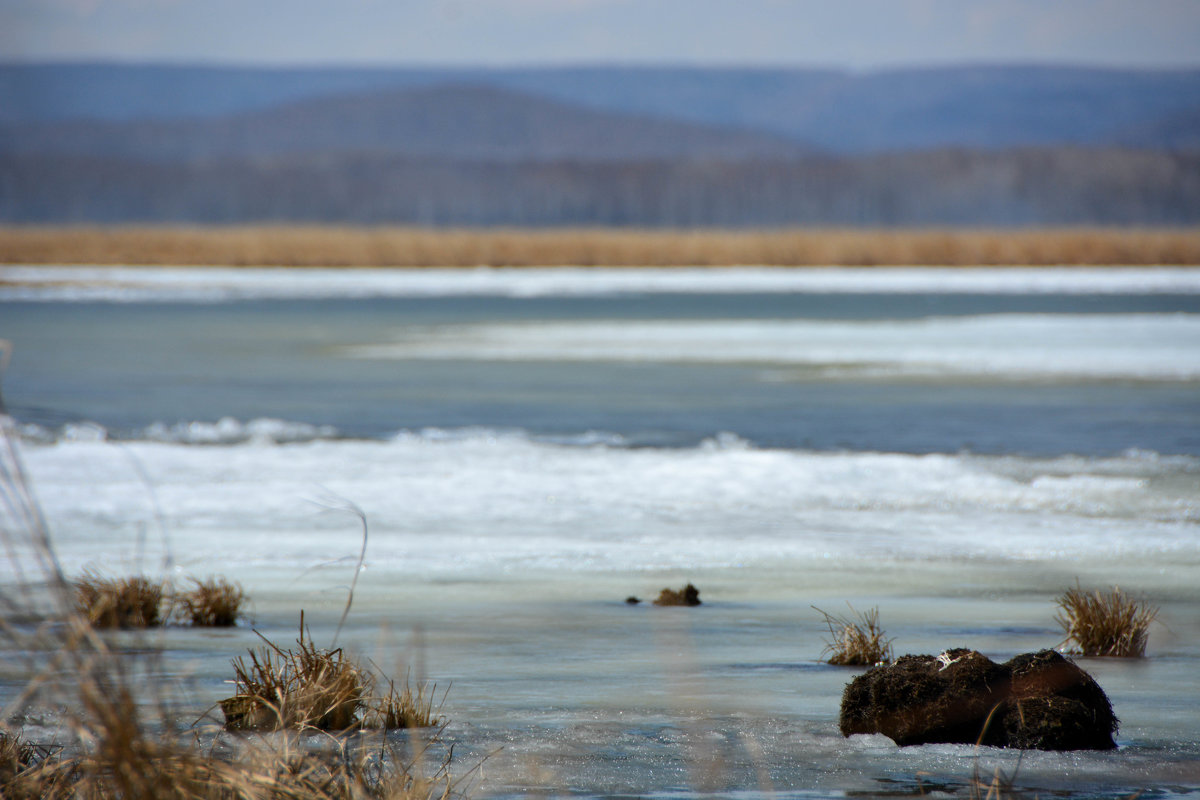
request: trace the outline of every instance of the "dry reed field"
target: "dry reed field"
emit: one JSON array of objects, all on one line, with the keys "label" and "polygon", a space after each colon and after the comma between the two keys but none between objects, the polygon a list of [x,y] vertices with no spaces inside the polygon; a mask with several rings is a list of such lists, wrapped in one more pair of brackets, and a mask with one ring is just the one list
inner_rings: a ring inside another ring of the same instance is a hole
[{"label": "dry reed field", "polygon": [[912,265],[917,266],[1200,265],[1200,230],[1107,228],[983,230],[957,229],[881,229],[703,230],[547,229],[542,230],[374,228],[310,226],[172,227],[0,227],[0,264],[88,264],[101,265],[445,267],[600,266],[843,266]]}]

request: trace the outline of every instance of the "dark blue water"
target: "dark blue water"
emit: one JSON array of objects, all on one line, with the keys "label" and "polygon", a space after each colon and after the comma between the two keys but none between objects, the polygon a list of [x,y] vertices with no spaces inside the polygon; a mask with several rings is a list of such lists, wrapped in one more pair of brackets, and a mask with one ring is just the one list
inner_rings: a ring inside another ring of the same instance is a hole
[{"label": "dark blue water", "polygon": [[0,303],[0,336],[13,342],[13,358],[3,381],[3,400],[18,419],[51,428],[86,419],[104,425],[114,437],[136,437],[149,424],[270,417],[335,427],[342,436],[379,438],[403,429],[479,427],[525,430],[537,436],[574,436],[591,430],[621,435],[634,445],[690,445],[721,432],[731,432],[760,446],[828,450],[1104,455],[1137,448],[1166,453],[1200,454],[1200,386],[1191,381],[1042,379],[1038,380],[839,378],[798,372],[783,380],[768,380],[762,364],[451,360],[375,360],[348,358],[339,348],[385,341],[399,325],[459,325],[520,320],[676,320],[779,319],[878,321],[1009,313],[1063,314],[1200,313],[1200,297],[1193,295],[1019,295],[799,294],[625,295],[572,298],[467,297],[241,301],[217,304]]}]

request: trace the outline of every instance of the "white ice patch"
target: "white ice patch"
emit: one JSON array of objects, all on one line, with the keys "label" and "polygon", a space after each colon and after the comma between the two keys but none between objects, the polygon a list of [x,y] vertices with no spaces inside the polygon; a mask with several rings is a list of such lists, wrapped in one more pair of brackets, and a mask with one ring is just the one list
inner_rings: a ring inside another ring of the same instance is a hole
[{"label": "white ice patch", "polygon": [[[344,348],[349,357],[384,359],[729,363],[753,363],[782,367],[818,368],[835,373],[898,376],[950,376],[1188,380],[1200,379],[1200,316],[1178,314],[1071,315],[1000,314],[976,317],[867,322],[780,320],[523,322],[448,326],[409,326],[396,330],[395,341]],[[789,380],[787,370],[768,373],[769,380]]]},{"label": "white ice patch", "polygon": [[152,424],[143,433],[143,437],[152,441],[173,442],[188,444],[234,444],[246,442],[275,443],[304,442],[336,436],[336,429],[332,426],[321,426],[268,418],[255,419],[245,423],[227,417],[212,423],[194,421],[167,425],[163,423]]},{"label": "white ice patch", "polygon": [[[227,416],[215,421],[186,421],[169,424],[157,422],[121,437],[130,440],[201,445],[230,445],[251,442],[263,444],[284,444],[338,438],[340,434],[334,426],[313,424],[269,418],[260,418],[243,422]],[[57,442],[101,442],[110,439],[110,432],[100,424],[85,422],[81,423],[68,423],[57,429],[30,423],[20,424],[17,429],[23,439],[32,443],[49,444]]]},{"label": "white ice patch", "polygon": [[370,564],[427,575],[502,574],[534,570],[627,571],[809,564],[832,558],[843,563],[959,559],[1091,559],[1195,564],[1200,560],[1200,464],[1191,458],[1154,459],[1141,454],[1098,460],[859,453],[820,453],[756,449],[730,436],[690,449],[627,448],[603,443],[556,444],[534,441],[522,434],[480,431],[407,433],[387,441],[325,440],[283,445],[256,438],[221,448],[159,442],[64,441],[26,447],[30,477],[58,542],[60,556],[74,571],[94,562],[128,557],[144,545],[158,553],[162,528],[175,562],[212,571],[215,560],[236,552],[237,566],[301,570],[358,555],[358,521],[331,509],[348,499],[363,509],[371,523]]},{"label": "white ice patch", "polygon": [[644,268],[622,269],[558,267],[546,268],[402,269],[316,269],[0,266],[0,300],[104,301],[121,302],[181,301],[216,302],[234,299],[276,298],[486,296],[534,297],[549,296],[594,296],[625,293],[766,293],[789,292],[840,293],[1149,294],[1200,293],[1200,268],[983,268],[973,269],[891,267],[869,268],[787,268],[752,266],[729,268]]}]

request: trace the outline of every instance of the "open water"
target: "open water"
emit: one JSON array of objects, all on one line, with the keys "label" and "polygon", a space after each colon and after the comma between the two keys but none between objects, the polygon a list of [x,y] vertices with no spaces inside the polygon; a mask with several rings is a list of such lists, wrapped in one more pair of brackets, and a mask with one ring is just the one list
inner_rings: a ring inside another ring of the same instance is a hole
[{"label": "open water", "polygon": [[[168,628],[155,639],[168,675],[199,711],[229,693],[230,659],[259,643],[251,627],[284,644],[293,640],[302,608],[317,640],[333,638],[363,541],[353,504],[368,518],[367,555],[343,640],[395,672],[410,669],[448,689],[443,709],[461,770],[487,759],[473,777],[475,795],[824,797],[966,794],[972,774],[1006,773],[1016,792],[1077,797],[1200,797],[1200,270],[163,270],[6,267],[0,270],[0,337],[13,343],[2,398],[21,428],[21,453],[66,573],[221,575],[240,581],[254,600],[253,623],[220,634]],[[1107,692],[1122,723],[1116,752],[1052,754],[941,746],[898,748],[882,736],[844,738],[836,731],[841,689],[858,672],[821,662],[828,631],[815,607],[837,614],[876,607],[898,655],[973,646],[997,660],[1062,643],[1054,598],[1077,582],[1087,589],[1117,585],[1162,607],[1144,661],[1080,659]],[[694,582],[703,606],[668,610],[623,601]],[[10,583],[30,561],[18,546],[0,577]]]}]

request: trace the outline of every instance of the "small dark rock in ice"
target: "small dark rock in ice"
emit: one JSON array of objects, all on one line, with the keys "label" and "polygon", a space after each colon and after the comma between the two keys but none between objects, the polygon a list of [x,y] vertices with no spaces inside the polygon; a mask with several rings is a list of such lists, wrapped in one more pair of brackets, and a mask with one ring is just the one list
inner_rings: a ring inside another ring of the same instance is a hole
[{"label": "small dark rock in ice", "polygon": [[1061,751],[1114,749],[1118,721],[1103,690],[1087,673],[1053,649],[1019,655],[1000,665],[970,649],[951,649],[938,656],[906,655],[889,665],[875,667],[854,679],[843,692],[839,727],[843,735],[882,733],[902,746],[932,743],[978,743],[990,746]]},{"label": "small dark rock in ice", "polygon": [[658,597],[653,601],[656,606],[700,606],[699,592],[693,584],[688,583],[682,590],[674,590],[667,588],[662,589]]}]

